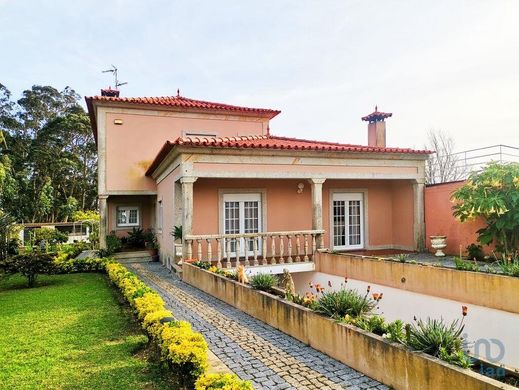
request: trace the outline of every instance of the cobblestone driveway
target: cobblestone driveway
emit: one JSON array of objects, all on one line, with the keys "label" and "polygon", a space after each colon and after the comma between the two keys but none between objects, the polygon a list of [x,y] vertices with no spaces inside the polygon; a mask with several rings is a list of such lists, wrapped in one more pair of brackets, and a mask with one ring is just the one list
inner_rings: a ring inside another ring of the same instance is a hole
[{"label": "cobblestone driveway", "polygon": [[389,389],[387,387],[258,320],[211,296],[181,281],[176,275],[172,275],[158,263],[127,264],[126,266],[162,295],[169,309],[173,311],[176,318],[191,322],[194,329],[202,333],[206,339],[212,352],[217,356],[233,371],[241,378],[251,380],[256,389]]}]

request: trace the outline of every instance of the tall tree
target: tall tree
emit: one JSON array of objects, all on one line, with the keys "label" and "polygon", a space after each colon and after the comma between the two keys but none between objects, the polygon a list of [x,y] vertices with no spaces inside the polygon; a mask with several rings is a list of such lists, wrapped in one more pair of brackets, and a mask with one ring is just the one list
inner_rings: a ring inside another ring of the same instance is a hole
[{"label": "tall tree", "polygon": [[0,129],[4,137],[3,146],[0,138],[0,152],[10,155],[11,188],[8,194],[0,194],[0,207],[10,212],[19,222],[36,221],[43,222],[69,219],[75,211],[95,209],[96,193],[96,149],[87,114],[79,104],[80,96],[68,87],[61,91],[49,86],[34,86],[29,90],[24,91],[21,99],[14,103],[8,90],[0,83]]}]

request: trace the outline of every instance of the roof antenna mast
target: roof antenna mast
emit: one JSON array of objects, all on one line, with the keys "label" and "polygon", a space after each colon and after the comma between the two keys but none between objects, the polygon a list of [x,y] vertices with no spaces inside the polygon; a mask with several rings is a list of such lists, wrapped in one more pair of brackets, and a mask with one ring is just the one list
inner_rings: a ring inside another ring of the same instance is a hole
[{"label": "roof antenna mast", "polygon": [[104,73],[112,73],[114,77],[114,82],[115,88],[117,91],[120,86],[128,84],[128,82],[120,82],[118,79],[118,71],[117,67],[112,64],[112,69],[108,69],[101,72]]}]

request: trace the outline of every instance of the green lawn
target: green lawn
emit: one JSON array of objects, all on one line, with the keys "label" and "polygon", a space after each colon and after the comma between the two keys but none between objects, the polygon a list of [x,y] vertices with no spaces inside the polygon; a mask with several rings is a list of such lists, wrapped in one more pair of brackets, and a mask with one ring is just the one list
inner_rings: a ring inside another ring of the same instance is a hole
[{"label": "green lawn", "polygon": [[43,276],[38,279],[36,288],[25,288],[25,280],[19,277],[0,280],[0,389],[162,389],[172,387],[165,372],[160,372],[158,364],[152,359],[147,360],[146,338],[133,320],[130,311],[120,304],[114,289],[103,274],[72,274],[68,275]]}]

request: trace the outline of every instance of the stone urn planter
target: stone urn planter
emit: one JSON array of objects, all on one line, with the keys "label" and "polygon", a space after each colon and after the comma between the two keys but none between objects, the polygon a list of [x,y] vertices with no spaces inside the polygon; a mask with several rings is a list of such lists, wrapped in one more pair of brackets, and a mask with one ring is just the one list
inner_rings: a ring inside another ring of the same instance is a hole
[{"label": "stone urn planter", "polygon": [[431,243],[432,249],[433,247],[436,251],[435,256],[440,257],[444,257],[445,255],[446,254],[442,251],[447,245],[447,237],[445,236],[430,236]]}]

